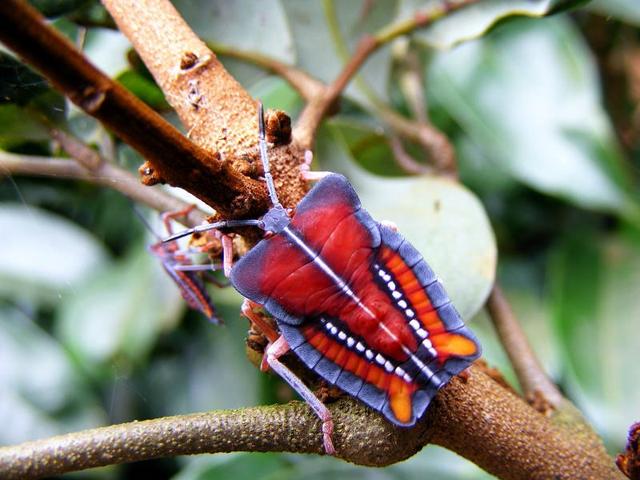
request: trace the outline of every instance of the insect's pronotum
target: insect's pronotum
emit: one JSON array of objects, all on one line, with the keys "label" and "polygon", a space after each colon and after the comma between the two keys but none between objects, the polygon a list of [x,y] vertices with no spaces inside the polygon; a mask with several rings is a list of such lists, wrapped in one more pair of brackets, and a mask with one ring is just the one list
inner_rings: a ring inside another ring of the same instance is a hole
[{"label": "insect's pronotum", "polygon": [[[354,190],[345,177],[333,173],[320,180],[302,200],[291,218],[278,200],[268,162],[261,105],[259,111],[259,146],[272,207],[261,219],[222,221],[184,231],[165,240],[170,241],[188,234],[207,230],[250,225],[271,232],[231,268],[231,284],[246,298],[261,305],[275,318],[279,334],[272,334],[272,341],[265,353],[266,363],[292,386],[311,406],[323,422],[324,446],[327,453],[334,453],[331,435],[333,428],[330,412],[300,380],[278,358],[290,350],[318,375],[378,411],[397,426],[410,427],[421,417],[438,390],[480,355],[480,346],[474,335],[465,326],[436,276],[417,250],[393,228],[375,221],[362,207]],[[246,314],[252,318],[251,308],[243,308]]]}]

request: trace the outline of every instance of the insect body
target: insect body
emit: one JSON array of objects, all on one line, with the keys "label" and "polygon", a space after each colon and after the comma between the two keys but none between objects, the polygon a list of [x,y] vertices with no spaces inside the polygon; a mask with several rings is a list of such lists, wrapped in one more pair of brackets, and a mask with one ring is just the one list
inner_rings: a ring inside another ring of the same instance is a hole
[{"label": "insect body", "polygon": [[231,283],[244,297],[262,305],[276,320],[281,336],[267,348],[266,362],[305,398],[323,421],[324,443],[326,452],[333,453],[331,438],[332,425],[329,411],[292,372],[279,362],[278,357],[290,349],[311,369],[323,378],[381,413],[397,426],[412,426],[422,416],[436,392],[480,355],[480,347],[474,335],[466,328],[438,279],[416,249],[392,228],[377,222],[362,208],[355,192],[345,177],[333,173],[320,180],[298,205],[294,215],[290,218],[278,201],[266,158],[263,121],[260,113],[260,145],[267,183],[273,206],[262,219],[222,221],[182,232],[179,236],[208,229],[244,225],[254,225],[271,232],[232,267]]},{"label": "insect body", "polygon": [[474,336],[464,325],[435,275],[420,255],[399,233],[374,221],[362,207],[352,187],[343,176],[334,174],[322,179],[301,202],[290,222],[274,235],[261,241],[232,268],[231,283],[244,296],[264,306],[275,318],[280,330],[293,352],[309,367],[322,377],[382,413],[395,424],[411,427],[422,415],[437,390],[479,356],[480,350]]}]

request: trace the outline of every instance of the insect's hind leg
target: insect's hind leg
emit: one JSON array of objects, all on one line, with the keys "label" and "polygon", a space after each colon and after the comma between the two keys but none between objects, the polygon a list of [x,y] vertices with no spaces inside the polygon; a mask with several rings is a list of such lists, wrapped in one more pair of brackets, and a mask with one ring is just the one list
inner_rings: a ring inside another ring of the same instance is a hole
[{"label": "insect's hind leg", "polygon": [[331,436],[333,432],[333,423],[331,413],[327,408],[303,382],[300,378],[279,361],[279,357],[283,355],[291,349],[282,335],[277,340],[268,346],[266,352],[266,357],[268,365],[296,391],[310,406],[322,422],[323,442],[325,452],[330,455],[335,455],[335,450]]}]

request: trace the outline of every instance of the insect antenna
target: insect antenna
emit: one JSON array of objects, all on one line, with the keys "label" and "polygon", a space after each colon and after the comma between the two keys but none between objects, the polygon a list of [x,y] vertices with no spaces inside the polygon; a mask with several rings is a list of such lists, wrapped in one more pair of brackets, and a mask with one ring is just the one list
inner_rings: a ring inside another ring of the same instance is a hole
[{"label": "insect antenna", "polygon": [[149,232],[155,237],[160,241],[163,237],[157,233],[148,221],[143,214],[135,204],[131,203],[131,207],[134,213]]},{"label": "insect antenna", "polygon": [[214,229],[240,227],[245,226],[253,226],[276,233],[282,230],[289,222],[288,214],[280,203],[275,188],[273,178],[270,172],[265,132],[264,111],[263,105],[260,101],[258,105],[259,143],[259,149],[264,171],[264,175],[272,207],[262,219],[226,220],[198,226],[179,232],[164,239],[163,242],[169,242],[194,233],[200,233]]}]

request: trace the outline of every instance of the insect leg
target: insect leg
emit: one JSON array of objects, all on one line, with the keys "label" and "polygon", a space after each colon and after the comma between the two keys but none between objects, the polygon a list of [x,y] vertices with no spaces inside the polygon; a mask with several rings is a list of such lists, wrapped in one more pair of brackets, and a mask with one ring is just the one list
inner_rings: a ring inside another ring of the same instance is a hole
[{"label": "insect leg", "polygon": [[246,317],[266,336],[270,343],[274,343],[280,336],[280,334],[259,314],[253,310],[260,307],[260,305],[250,300],[245,298],[242,304],[241,309],[242,314]]},{"label": "insect leg", "polygon": [[321,171],[311,171],[311,164],[313,160],[313,152],[310,150],[306,150],[304,156],[304,163],[300,167],[300,172],[303,180],[308,181],[318,181],[331,174],[333,172]]},{"label": "insect leg", "polygon": [[180,210],[162,213],[161,216],[166,232],[170,235],[174,234],[171,225],[170,220],[174,220],[178,218],[185,217],[196,207],[193,203]]},{"label": "insect leg", "polygon": [[322,422],[323,441],[325,452],[330,455],[336,454],[331,437],[333,430],[333,423],[331,413],[326,407],[302,381],[302,380],[277,359],[291,349],[282,335],[276,341],[268,346],[266,353],[267,362],[271,368],[293,388],[311,407]]}]

